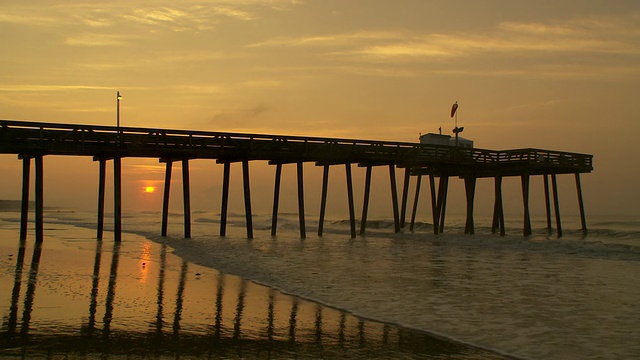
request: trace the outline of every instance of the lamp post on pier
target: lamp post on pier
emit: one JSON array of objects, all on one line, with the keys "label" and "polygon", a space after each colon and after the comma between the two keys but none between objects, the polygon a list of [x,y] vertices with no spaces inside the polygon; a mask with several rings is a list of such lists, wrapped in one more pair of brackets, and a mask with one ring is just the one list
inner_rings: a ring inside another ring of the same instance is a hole
[{"label": "lamp post on pier", "polygon": [[117,91],[117,125],[118,129],[120,126],[120,101],[122,98],[122,97],[119,91]]}]

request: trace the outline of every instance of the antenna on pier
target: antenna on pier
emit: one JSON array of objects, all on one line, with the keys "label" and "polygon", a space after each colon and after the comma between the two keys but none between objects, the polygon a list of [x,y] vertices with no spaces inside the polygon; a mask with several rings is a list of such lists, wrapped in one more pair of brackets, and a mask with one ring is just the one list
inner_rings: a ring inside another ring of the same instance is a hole
[{"label": "antenna on pier", "polygon": [[455,126],[453,130],[453,131],[455,135],[455,146],[458,147],[458,141],[459,133],[463,131],[465,127],[460,127],[460,129],[457,125],[457,119],[458,115],[457,112],[458,106],[458,102],[456,101],[453,105],[451,109],[451,117],[455,117]]}]

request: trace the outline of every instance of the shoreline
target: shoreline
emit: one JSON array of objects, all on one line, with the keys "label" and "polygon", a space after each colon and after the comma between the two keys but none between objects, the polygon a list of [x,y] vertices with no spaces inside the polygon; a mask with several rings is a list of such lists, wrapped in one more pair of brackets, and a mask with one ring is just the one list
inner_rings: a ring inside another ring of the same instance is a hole
[{"label": "shoreline", "polygon": [[[495,358],[514,358],[512,356],[498,353],[493,350],[486,349],[458,341],[436,334],[431,333],[418,329],[416,329],[388,322],[383,322],[359,316],[351,312],[324,304],[316,300],[310,299],[283,291],[279,289],[262,284],[257,281],[243,278],[233,274],[223,273],[216,269],[211,267],[199,264],[174,253],[174,251],[168,251],[166,256],[174,256],[192,264],[191,268],[196,267],[196,269],[202,267],[208,269],[207,276],[210,276],[209,272],[217,273],[212,277],[227,279],[227,283],[241,283],[248,282],[254,284],[249,287],[259,289],[253,291],[254,296],[250,294],[242,295],[248,298],[259,296],[254,293],[276,292],[278,298],[283,298],[279,300],[281,303],[298,304],[308,304],[304,306],[314,306],[323,310],[316,310],[321,312],[334,314],[330,316],[336,316],[351,320],[347,321],[358,323],[357,328],[366,327],[376,328],[378,333],[386,333],[390,331],[402,334],[401,337],[417,337],[423,339],[435,346],[432,350],[439,352],[437,348],[448,348],[454,352],[448,355],[456,357],[455,352],[462,356],[461,358],[466,358],[468,356],[481,354]],[[161,246],[165,245],[172,249],[170,241],[165,241],[161,242],[145,234],[141,234],[137,232],[125,232],[125,237],[123,240],[123,247],[125,248],[133,243],[131,235],[138,236],[148,241],[153,242],[157,246]],[[90,234],[89,230],[93,230],[88,226],[84,227],[61,222],[57,224],[50,222],[50,225],[57,225],[63,228],[67,226],[74,227],[81,229],[85,229],[84,234]],[[321,335],[333,340],[342,338],[339,334],[327,334],[320,331]],[[49,242],[46,238],[43,247],[45,252],[54,250],[47,250],[48,244],[55,240],[50,237],[55,237],[48,234]],[[424,354],[425,349],[414,349],[408,353],[417,354]],[[96,243],[94,238],[85,240],[84,245],[92,245]],[[251,326],[260,326],[261,321],[263,327],[268,327],[264,319]],[[302,322],[311,322],[312,319],[304,320],[304,316],[297,314],[296,316],[301,317]],[[69,251],[67,247],[64,251],[77,254],[79,250],[77,249]],[[0,354],[1,357],[8,348],[4,344],[1,348],[5,349]],[[39,335],[35,335],[31,337],[31,344]],[[108,244],[110,241],[107,239],[102,241],[104,245]],[[403,350],[395,348],[389,349],[394,352]],[[86,253],[88,249],[84,248],[80,252]],[[3,332],[5,335],[9,334],[5,330],[3,325]],[[203,280],[197,278],[191,282],[199,281]],[[102,250],[101,253],[108,252],[108,250]],[[305,318],[313,318],[313,316],[309,315]],[[108,265],[108,262],[103,261],[104,265]],[[313,353],[316,355],[322,355],[322,353]],[[128,263],[132,260],[129,255]],[[6,244],[3,244],[2,248],[6,248]],[[290,319],[296,317],[291,314]],[[189,273],[189,276],[194,276],[194,274]],[[172,276],[177,278],[177,273]],[[55,231],[50,229],[49,232],[50,233]],[[26,280],[23,275],[22,281]],[[15,236],[17,243],[17,232]],[[120,284],[117,286],[121,287],[124,286]],[[373,341],[374,344],[380,341]],[[120,262],[124,262],[121,257]],[[173,269],[175,274],[177,269]],[[389,334],[381,336],[383,338]],[[378,344],[374,347],[382,346]],[[192,272],[197,270],[189,270]],[[22,272],[27,272],[26,269]],[[262,305],[272,306],[267,304]],[[261,348],[258,345],[258,350]],[[29,245],[26,246],[28,250]],[[119,282],[125,280],[118,280]],[[386,330],[379,330],[381,328]],[[299,356],[304,354],[297,354]],[[99,254],[95,254],[97,257]],[[326,351],[326,345],[324,350]],[[330,343],[331,341],[326,340]],[[387,348],[389,347],[387,343]]]}]

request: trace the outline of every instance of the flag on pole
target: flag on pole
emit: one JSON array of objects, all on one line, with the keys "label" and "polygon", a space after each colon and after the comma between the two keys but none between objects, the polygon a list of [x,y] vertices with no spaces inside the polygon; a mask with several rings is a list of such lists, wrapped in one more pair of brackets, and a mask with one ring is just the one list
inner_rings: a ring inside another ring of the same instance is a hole
[{"label": "flag on pole", "polygon": [[457,100],[453,105],[451,109],[451,117],[453,118],[457,110],[458,106]]}]

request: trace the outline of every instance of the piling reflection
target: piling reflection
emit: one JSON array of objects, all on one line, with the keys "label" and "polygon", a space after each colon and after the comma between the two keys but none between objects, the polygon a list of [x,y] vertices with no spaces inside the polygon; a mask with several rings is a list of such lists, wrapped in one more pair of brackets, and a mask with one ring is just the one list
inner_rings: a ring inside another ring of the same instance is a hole
[{"label": "piling reflection", "polygon": [[92,288],[90,296],[90,301],[89,316],[87,325],[83,327],[83,331],[88,335],[92,335],[95,330],[97,307],[97,300],[99,287],[100,271],[102,248],[103,241],[100,238],[96,243],[96,251],[94,259],[94,267],[92,281]]},{"label": "piling reflection", "polygon": [[27,337],[29,329],[35,296],[36,286],[41,255],[42,253],[42,245],[40,242],[36,242],[33,253],[27,286],[24,303],[24,309],[22,317],[22,325],[20,333],[22,337]]},{"label": "piling reflection", "polygon": [[[87,284],[92,288],[88,297],[89,316],[77,324],[61,320],[55,331],[43,331],[29,325],[49,320],[33,318],[33,309],[39,306],[35,297],[42,249],[40,244],[35,244],[28,279],[22,279],[26,251],[24,242],[20,242],[16,262],[13,289],[6,320],[3,324],[0,346],[0,357],[11,356],[21,358],[44,357],[149,357],[152,353],[157,358],[221,358],[283,358],[368,358],[375,357],[398,358],[442,357],[463,359],[480,358],[504,358],[493,353],[396,326],[367,320],[330,308],[301,299],[285,295],[279,292],[230,275],[213,274],[208,278],[190,273],[194,265],[169,254],[166,245],[157,245],[156,258],[148,260],[159,266],[148,266],[149,283],[156,284],[149,293],[156,296],[149,305],[134,308],[135,319],[123,319],[124,308],[134,307],[139,298],[132,298],[131,283],[140,286],[141,282],[130,274],[139,274],[139,268],[128,268],[126,245],[118,241],[113,244],[106,295],[101,298],[99,291],[103,242],[97,241],[93,267],[87,266]],[[17,331],[21,289],[25,283],[21,328]],[[101,323],[97,318],[103,305],[105,311]],[[165,327],[165,318],[172,318],[172,327]],[[47,275],[40,274],[42,279],[50,279]]]},{"label": "piling reflection", "polygon": [[7,333],[8,335],[12,336],[16,334],[17,321],[18,313],[18,305],[21,288],[22,280],[22,275],[26,250],[26,241],[22,239],[19,246],[14,278],[14,284],[12,292],[11,303],[9,313],[9,317],[7,327],[8,328]]}]

